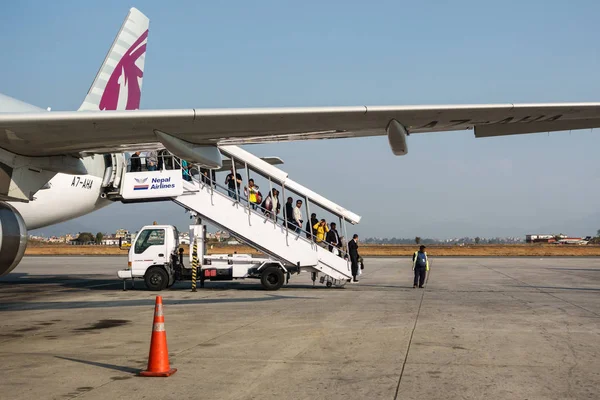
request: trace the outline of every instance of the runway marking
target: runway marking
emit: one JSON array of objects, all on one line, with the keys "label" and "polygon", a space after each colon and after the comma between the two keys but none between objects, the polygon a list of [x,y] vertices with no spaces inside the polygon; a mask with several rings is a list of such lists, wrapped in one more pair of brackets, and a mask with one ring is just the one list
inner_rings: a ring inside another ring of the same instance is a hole
[{"label": "runway marking", "polygon": [[407,361],[409,354],[414,334],[417,324],[425,294],[428,286],[428,281],[431,274],[431,269],[426,276],[425,287],[422,292],[413,328],[412,329],[406,353],[401,370],[394,398],[394,400],[398,399],[399,390],[401,382]]}]

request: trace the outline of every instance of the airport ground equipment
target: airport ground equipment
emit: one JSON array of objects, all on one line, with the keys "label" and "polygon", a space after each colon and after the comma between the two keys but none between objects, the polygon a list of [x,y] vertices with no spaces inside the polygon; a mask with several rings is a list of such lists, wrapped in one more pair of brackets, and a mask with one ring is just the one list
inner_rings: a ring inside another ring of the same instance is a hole
[{"label": "airport ground equipment", "polygon": [[[147,288],[156,291],[163,290],[171,286],[177,281],[193,279],[193,253],[190,254],[190,262],[186,264],[182,262],[179,252],[180,247],[178,239],[179,235],[177,228],[171,225],[148,225],[141,228],[128,254],[128,268],[118,271],[118,277],[125,280],[143,279]],[[203,241],[199,236],[194,245],[199,247],[197,258],[202,261],[198,268],[202,288],[205,280],[214,281],[220,281],[251,278],[259,279],[266,290],[278,290],[284,283],[286,275],[290,272],[281,262],[268,258],[254,258],[249,254],[219,255],[205,256],[204,251]],[[204,225],[190,225],[190,231],[198,235],[206,230]]]},{"label": "airport ground equipment", "polygon": [[[203,280],[226,280],[244,278],[260,278],[263,287],[272,290],[280,288],[282,284],[282,273],[287,281],[292,273],[310,272],[313,283],[318,281],[330,287],[343,285],[352,278],[350,264],[345,246],[334,252],[329,251],[328,246],[320,246],[307,236],[313,235],[312,226],[308,232],[286,224],[285,199],[289,196],[303,200],[303,210],[304,226],[310,215],[310,204],[317,205],[339,219],[340,235],[348,238],[346,223],[356,224],[360,221],[360,217],[292,180],[280,169],[236,146],[222,146],[218,149],[228,160],[235,173],[244,173],[244,183],[251,176],[259,175],[269,180],[269,187],[262,191],[265,197],[275,188],[280,191],[281,213],[277,215],[249,202],[242,187],[232,191],[214,181],[213,171],[196,166],[181,167],[181,161],[175,157],[168,163],[172,169],[163,168],[157,171],[124,172],[118,192],[108,194],[108,198],[128,203],[169,200],[185,208],[196,221],[210,224],[229,232],[233,238],[250,246],[268,257],[262,258],[253,258],[247,255],[233,255],[207,256],[205,250],[205,229],[198,223],[191,227],[190,247],[197,241],[202,266],[199,272],[202,287]],[[184,279],[189,269],[177,261],[169,261],[169,255],[178,250],[172,242],[170,247],[148,257],[141,257],[141,262],[138,270],[131,267],[131,272],[119,271],[119,277],[126,279],[138,278],[142,270],[147,285],[155,290],[161,290],[172,285],[171,276]],[[164,259],[157,259],[163,265],[173,264],[173,273],[169,274],[169,268],[155,269],[146,278],[146,273],[156,266],[150,265],[161,253]],[[134,255],[139,236],[150,227],[146,227],[138,234],[130,251],[130,262],[135,263]],[[173,233],[172,228],[164,228],[166,237]]]}]

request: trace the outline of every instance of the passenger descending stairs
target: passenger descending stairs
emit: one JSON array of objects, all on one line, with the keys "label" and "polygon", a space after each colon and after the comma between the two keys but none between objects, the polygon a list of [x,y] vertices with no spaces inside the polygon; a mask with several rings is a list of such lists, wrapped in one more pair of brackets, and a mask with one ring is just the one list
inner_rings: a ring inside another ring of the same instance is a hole
[{"label": "passenger descending stairs", "polygon": [[184,194],[173,199],[174,202],[197,214],[203,219],[230,232],[233,236],[289,266],[298,266],[303,268],[312,267],[315,272],[320,272],[336,280],[343,281],[351,278],[350,265],[347,261],[313,242],[305,237],[304,233],[299,234],[291,231],[282,225],[280,220],[276,223],[272,218],[266,217],[259,212],[248,208],[225,194],[215,190],[209,185],[195,181],[193,182],[184,181]]},{"label": "passenger descending stairs", "polygon": [[[194,178],[192,181],[183,181],[184,193],[180,196],[173,198],[174,202],[198,215],[203,219],[230,232],[233,236],[288,266],[300,267],[303,269],[324,274],[331,279],[344,282],[352,278],[350,262],[318,245],[306,237],[304,232],[296,233],[286,228],[282,222],[282,212],[277,220],[264,216],[260,210],[252,210],[247,203],[237,201],[215,186],[201,182]],[[282,186],[280,201],[285,197],[286,186],[347,222],[357,223],[361,218],[287,178],[287,174],[257,157],[235,146],[223,146],[221,151],[236,162],[240,162],[268,177]],[[286,204],[281,204],[282,211]]]}]

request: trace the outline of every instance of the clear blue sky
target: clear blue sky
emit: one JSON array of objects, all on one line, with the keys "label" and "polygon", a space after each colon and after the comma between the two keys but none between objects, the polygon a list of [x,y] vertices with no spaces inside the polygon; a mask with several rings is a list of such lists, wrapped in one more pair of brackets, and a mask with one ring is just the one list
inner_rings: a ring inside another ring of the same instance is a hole
[{"label": "clear blue sky", "polygon": [[[598,50],[600,2],[586,1],[573,2],[541,1],[463,2],[348,1],[304,2],[256,1],[203,2],[197,1],[142,1],[125,5],[122,1],[85,2],[73,1],[49,2],[22,1],[4,4],[0,18],[0,46],[3,50],[0,91],[33,104],[55,110],[70,110],[78,108],[130,5],[138,8],[151,19],[141,108],[370,105],[521,102],[600,101],[600,54]],[[600,226],[600,164],[598,160],[600,132],[580,131],[475,140],[471,132],[436,133],[410,136],[408,156],[393,157],[385,137],[245,147],[257,155],[281,155],[292,178],[363,216],[356,232],[366,236],[427,237],[519,235],[535,231],[564,232],[574,235],[594,233]],[[121,225],[131,229],[155,219],[184,226],[188,221],[181,210],[172,204],[135,206],[117,204],[62,227],[68,229],[112,230]]]}]

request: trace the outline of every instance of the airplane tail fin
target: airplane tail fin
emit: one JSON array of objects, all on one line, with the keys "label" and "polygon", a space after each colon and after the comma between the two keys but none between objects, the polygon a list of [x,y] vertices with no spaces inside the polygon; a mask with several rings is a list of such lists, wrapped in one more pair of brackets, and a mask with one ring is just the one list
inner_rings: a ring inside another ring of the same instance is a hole
[{"label": "airplane tail fin", "polygon": [[113,110],[132,110],[139,109],[140,101],[146,48],[148,35],[149,20],[145,15],[135,8],[131,8],[127,17],[124,22],[90,88],[79,110],[84,111]]}]

